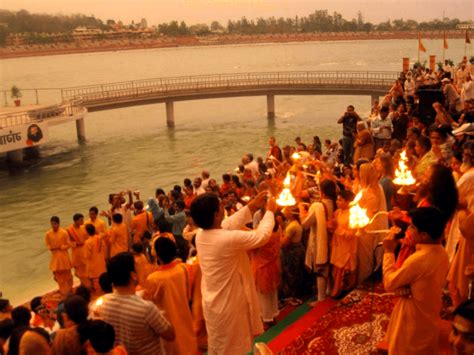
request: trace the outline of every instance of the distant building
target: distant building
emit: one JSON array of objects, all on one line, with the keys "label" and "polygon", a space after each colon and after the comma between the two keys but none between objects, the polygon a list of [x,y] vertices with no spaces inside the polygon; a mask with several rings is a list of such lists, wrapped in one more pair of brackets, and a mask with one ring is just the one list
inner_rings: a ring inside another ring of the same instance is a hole
[{"label": "distant building", "polygon": [[474,28],[474,22],[470,21],[472,22],[459,24],[455,27],[458,29],[463,30],[473,30]]},{"label": "distant building", "polygon": [[147,20],[144,18],[142,18],[139,26],[140,29],[146,29],[148,27],[147,24]]}]

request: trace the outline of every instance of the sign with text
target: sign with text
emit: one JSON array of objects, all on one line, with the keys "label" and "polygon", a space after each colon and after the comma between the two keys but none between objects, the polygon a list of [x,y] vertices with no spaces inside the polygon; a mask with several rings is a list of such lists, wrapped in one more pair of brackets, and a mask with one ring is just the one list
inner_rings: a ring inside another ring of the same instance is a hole
[{"label": "sign with text", "polygon": [[31,123],[26,125],[10,127],[4,129],[0,129],[0,152],[6,152],[14,150],[26,148],[42,144],[46,142],[48,138],[48,125],[45,123]]}]

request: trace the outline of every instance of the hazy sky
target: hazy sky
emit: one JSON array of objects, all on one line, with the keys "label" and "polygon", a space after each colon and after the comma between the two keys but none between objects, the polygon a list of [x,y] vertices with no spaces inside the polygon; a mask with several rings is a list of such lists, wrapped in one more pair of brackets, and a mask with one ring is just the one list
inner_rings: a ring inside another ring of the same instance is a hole
[{"label": "hazy sky", "polygon": [[395,18],[414,19],[418,21],[440,18],[444,15],[450,18],[458,18],[462,20],[472,20],[474,16],[474,0],[322,0],[172,0],[0,0],[0,9],[16,10],[25,9],[31,12],[72,14],[79,13],[95,16],[103,20],[110,18],[128,23],[132,20],[138,21],[142,18],[146,18],[149,25],[165,22],[175,19],[184,20],[189,24],[203,22],[209,22],[215,19],[225,24],[228,19],[235,19],[245,16],[250,19],[260,17],[281,16],[286,17],[298,15],[306,15],[317,9],[327,9],[331,14],[334,10],[340,13],[347,19],[355,18],[359,9],[363,14],[365,20],[375,23]]}]

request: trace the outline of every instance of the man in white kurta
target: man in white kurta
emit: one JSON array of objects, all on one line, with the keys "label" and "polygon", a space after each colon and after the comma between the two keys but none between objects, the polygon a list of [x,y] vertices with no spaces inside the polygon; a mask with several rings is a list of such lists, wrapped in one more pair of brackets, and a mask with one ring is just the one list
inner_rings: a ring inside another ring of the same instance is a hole
[{"label": "man in white kurta", "polygon": [[[274,223],[274,215],[275,205],[274,200],[268,201],[265,214],[256,230],[243,231],[245,225],[252,222],[252,212],[262,204],[264,194],[260,194],[256,199],[230,217],[222,221],[223,215],[223,206],[211,208],[205,204],[201,204],[203,199],[217,196],[207,193],[195,199],[191,206],[191,214],[197,225],[201,227],[196,236],[196,244],[202,272],[202,286],[203,310],[208,336],[208,354],[242,354],[251,351],[254,336],[263,332],[263,328],[257,296],[247,251],[262,246],[270,239]],[[204,208],[209,213],[214,214],[213,226],[203,226],[196,214],[198,209],[202,212]]]}]

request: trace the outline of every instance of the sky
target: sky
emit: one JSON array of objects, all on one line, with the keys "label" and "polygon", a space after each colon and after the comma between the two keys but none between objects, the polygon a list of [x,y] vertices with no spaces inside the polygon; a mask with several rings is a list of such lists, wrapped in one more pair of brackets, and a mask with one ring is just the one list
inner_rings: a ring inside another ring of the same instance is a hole
[{"label": "sky", "polygon": [[363,13],[365,21],[377,23],[391,19],[413,19],[417,21],[430,20],[444,16],[464,20],[474,20],[474,0],[312,0],[164,0],[0,0],[0,9],[17,10],[24,9],[32,13],[67,14],[79,13],[87,15],[92,15],[105,21],[110,18],[128,23],[146,18],[149,26],[173,20],[184,20],[187,24],[206,23],[217,20],[226,25],[228,19],[238,19],[245,15],[249,20],[260,17],[284,17],[305,16],[317,9],[326,9],[331,13],[336,11],[342,14],[344,18],[349,19],[356,18],[359,10]]}]

